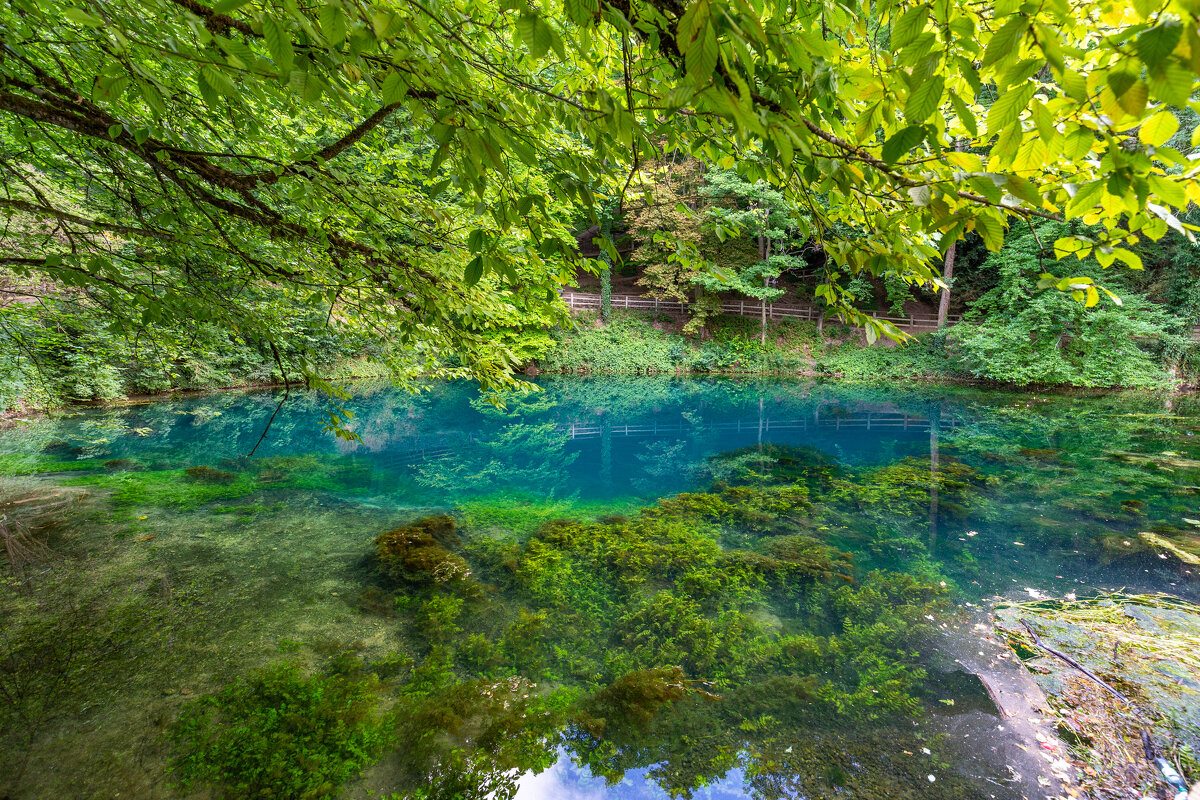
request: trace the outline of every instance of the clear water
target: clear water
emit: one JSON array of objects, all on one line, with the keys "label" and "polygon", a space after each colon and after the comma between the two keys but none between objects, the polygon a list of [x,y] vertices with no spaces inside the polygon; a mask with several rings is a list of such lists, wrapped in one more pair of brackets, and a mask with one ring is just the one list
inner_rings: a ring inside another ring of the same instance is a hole
[{"label": "clear water", "polygon": [[[214,790],[212,780],[181,781],[173,722],[196,701],[275,663],[296,663],[304,674],[326,674],[348,656],[371,678],[379,707],[406,720],[356,777],[309,796],[589,798],[712,797],[1019,797],[1037,794],[1006,768],[1016,754],[982,688],[953,659],[969,625],[989,599],[1127,589],[1200,599],[1197,570],[1138,534],[1149,530],[1185,551],[1196,550],[1200,493],[1200,415],[1193,398],[1165,395],[1039,396],[938,388],[887,388],[788,382],[575,379],[541,381],[542,392],[495,410],[466,385],[440,385],[418,395],[360,386],[350,403],[357,442],[336,438],[321,427],[330,408],[316,395],[292,394],[263,436],[279,394],[226,394],[80,412],[21,424],[0,435],[0,458],[11,519],[53,497],[72,504],[29,519],[47,550],[29,551],[4,585],[6,632],[0,640],[1,797],[201,797]],[[384,532],[442,511],[457,519],[455,541],[429,552],[462,560],[471,576],[437,581],[422,567],[386,568],[374,540]],[[911,577],[938,597],[912,586],[869,604],[870,572]],[[668,499],[685,492],[726,499],[727,511],[706,516]],[[782,510],[738,490],[800,488],[806,495]],[[822,549],[823,567],[785,553],[785,541]],[[582,520],[590,533],[554,534],[554,519]],[[704,568],[678,564],[691,547],[708,554]],[[456,708],[454,722],[425,717],[431,706]],[[527,700],[545,701],[525,717],[505,716]],[[456,701],[487,686],[488,700]]]}]

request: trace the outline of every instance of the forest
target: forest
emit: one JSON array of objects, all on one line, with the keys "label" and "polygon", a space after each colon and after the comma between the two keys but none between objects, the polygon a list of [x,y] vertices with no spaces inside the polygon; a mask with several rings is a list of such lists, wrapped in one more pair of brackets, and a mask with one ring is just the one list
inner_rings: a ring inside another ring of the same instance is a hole
[{"label": "forest", "polygon": [[[0,16],[0,143],[3,198],[0,396],[9,412],[175,390],[298,382],[330,391],[341,378],[384,377],[403,385],[431,377],[468,377],[494,388],[511,384],[513,370],[817,374],[980,379],[1014,385],[1183,386],[1195,380],[1193,333],[1200,309],[1196,279],[1195,84],[1200,55],[1193,9],[1186,3],[911,3],[774,5],[739,2],[535,5],[471,2],[396,7],[338,0],[322,5],[164,0],[76,5],[15,0]],[[620,292],[687,303],[673,319],[626,319],[600,336],[570,316],[558,296],[564,288],[606,293]],[[815,305],[818,325],[752,330],[715,312],[722,298]],[[882,319],[909,309],[971,323],[915,337]],[[908,345],[872,353],[880,339]]]}]

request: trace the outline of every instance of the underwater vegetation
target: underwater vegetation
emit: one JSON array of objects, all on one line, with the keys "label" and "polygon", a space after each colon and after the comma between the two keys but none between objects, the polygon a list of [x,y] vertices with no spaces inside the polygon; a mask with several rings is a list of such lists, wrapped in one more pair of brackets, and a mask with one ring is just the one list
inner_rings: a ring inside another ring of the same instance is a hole
[{"label": "underwater vegetation", "polygon": [[[327,491],[351,494],[362,493],[370,484],[372,474],[370,465],[348,457],[320,457],[309,456],[273,456],[257,458],[223,459],[218,466],[200,465],[182,468],[151,468],[133,459],[116,459],[97,464],[90,462],[70,462],[70,471],[82,471],[86,473],[63,481],[64,485],[91,487],[111,491],[111,504],[118,510],[149,507],[190,510],[218,501],[244,498],[256,492],[287,489],[306,491]],[[43,471],[47,464],[24,467],[30,472]]]},{"label": "underwater vegetation", "polygon": [[[572,767],[626,788],[649,777],[641,792],[697,797],[718,780],[736,783],[755,798],[988,798],[965,740],[946,744],[935,732],[991,705],[945,662],[943,611],[1027,586],[1055,594],[1126,583],[1194,596],[1200,488],[1199,424],[1125,400],[1082,402],[1060,398],[964,399],[879,392],[880,419],[915,428],[864,437],[843,432],[865,416],[834,387],[657,381],[630,388],[578,381],[495,406],[455,393],[453,417],[422,397],[363,415],[364,445],[325,446],[294,424],[278,428],[288,447],[265,447],[256,458],[230,457],[224,439],[246,434],[231,404],[184,410],[164,406],[75,420],[0,457],[13,501],[62,493],[65,514],[7,529],[17,557],[0,553],[0,695],[0,772],[0,797],[59,797],[72,778],[109,797],[131,777],[171,793],[234,797],[385,797],[389,800],[508,797],[524,772]],[[766,416],[812,427],[766,431],[758,400],[766,394]],[[76,765],[47,770],[65,751],[79,758]],[[392,435],[417,442],[412,451],[391,449]]]},{"label": "underwater vegetation", "polygon": [[217,694],[203,697],[186,707],[167,733],[176,748],[174,768],[182,787],[202,782],[216,788],[220,797],[265,800],[288,798],[307,800],[336,796],[341,784],[378,758],[385,744],[390,722],[382,712],[378,678],[352,659],[341,659],[330,672],[307,677],[293,664],[281,663],[230,684]]},{"label": "underwater vegetation", "polygon": [[455,530],[455,519],[447,515],[437,515],[424,518],[382,534],[376,540],[377,559],[383,572],[394,581],[430,582],[441,583],[456,580],[464,580],[471,576],[470,569],[462,558],[446,549],[459,543]]},{"label": "underwater vegetation", "polygon": [[[934,613],[946,607],[947,584],[888,570],[859,568],[851,555],[830,543],[813,519],[824,503],[813,492],[850,478],[826,462],[805,466],[802,452],[771,456],[755,455],[759,471],[730,470],[706,492],[681,493],[625,514],[550,519],[531,532],[499,526],[507,511],[488,515],[473,499],[470,518],[485,523],[476,529],[445,514],[421,517],[374,537],[374,580],[359,603],[399,627],[406,651],[382,677],[365,664],[348,674],[376,676],[350,683],[345,674],[323,671],[307,677],[285,663],[190,704],[173,729],[179,778],[259,798],[261,775],[282,775],[291,797],[319,797],[382,753],[404,789],[396,797],[504,797],[522,772],[547,768],[564,748],[596,773],[616,782],[628,769],[653,767],[653,779],[672,796],[685,796],[740,765],[763,775],[816,768],[815,783],[830,787],[826,769],[773,751],[770,742],[809,738],[812,729],[881,724],[921,715],[929,694],[919,644]],[[292,775],[284,765],[308,758],[313,769]],[[905,480],[880,478],[870,485],[885,493]],[[314,728],[289,728],[310,713]]]}]

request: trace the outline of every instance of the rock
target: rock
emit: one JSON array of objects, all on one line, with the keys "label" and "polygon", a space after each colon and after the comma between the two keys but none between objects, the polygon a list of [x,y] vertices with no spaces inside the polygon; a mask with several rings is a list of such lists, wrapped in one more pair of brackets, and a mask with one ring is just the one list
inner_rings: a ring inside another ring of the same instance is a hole
[{"label": "rock", "polygon": [[[1096,772],[1082,788],[1112,793],[1135,790],[1142,782],[1158,780],[1157,772],[1142,758],[1119,742],[1139,740],[1143,724],[1134,722],[1138,718],[1150,720],[1149,733],[1160,749],[1178,743],[1200,748],[1200,659],[1200,606],[1169,596],[1112,594],[1098,599],[1014,604],[996,608],[996,631],[1006,637],[1058,711],[1061,731],[1083,745]],[[1024,620],[1037,632],[1044,647],[1063,653],[1124,694],[1137,711],[1133,714],[1106,689],[1078,669],[1035,644],[1025,630]],[[1200,793],[1194,788],[1188,800],[1200,800]]]}]

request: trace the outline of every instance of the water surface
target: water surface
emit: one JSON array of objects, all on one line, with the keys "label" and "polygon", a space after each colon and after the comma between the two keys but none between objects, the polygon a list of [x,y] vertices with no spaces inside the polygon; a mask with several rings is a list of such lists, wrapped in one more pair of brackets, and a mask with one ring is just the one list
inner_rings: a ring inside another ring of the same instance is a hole
[{"label": "water surface", "polygon": [[271,796],[234,780],[253,758],[225,759],[198,742],[248,723],[262,708],[231,710],[202,735],[180,728],[198,700],[294,666],[298,681],[321,675],[361,689],[363,714],[339,725],[373,725],[352,770],[311,762],[339,776],[306,796],[478,797],[1016,797],[1037,795],[1007,768],[1020,757],[981,687],[956,661],[955,650],[996,645],[962,639],[981,607],[994,598],[1157,590],[1197,600],[1195,570],[1140,532],[1194,549],[1200,475],[1199,418],[1192,398],[1166,395],[1045,396],[934,388],[885,388],[790,382],[542,380],[542,391],[495,408],[466,385],[439,385],[417,395],[361,386],[348,404],[357,442],[335,437],[322,425],[333,408],[317,396],[262,393],[197,396],[170,402],[82,411],[18,425],[0,436],[0,457],[11,518],[32,527],[5,590],[6,631],[0,644],[1,797],[205,796]]}]

